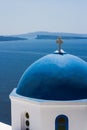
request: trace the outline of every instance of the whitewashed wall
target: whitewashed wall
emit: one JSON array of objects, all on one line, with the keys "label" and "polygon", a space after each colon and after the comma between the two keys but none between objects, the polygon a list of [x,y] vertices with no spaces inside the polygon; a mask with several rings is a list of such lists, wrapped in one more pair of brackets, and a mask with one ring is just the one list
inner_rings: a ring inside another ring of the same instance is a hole
[{"label": "whitewashed wall", "polygon": [[10,96],[11,100],[11,106],[12,124],[12,130],[25,130],[27,128],[25,123],[27,119],[26,120],[25,113],[28,112],[29,114],[29,119],[28,119],[30,123],[29,128],[31,130],[55,130],[55,120],[57,116],[62,114],[67,116],[69,120],[69,130],[87,130],[87,100],[83,102],[77,101],[65,102],[61,101],[63,102],[40,102],[36,100],[31,100],[28,98],[23,97],[16,94],[14,90]]}]

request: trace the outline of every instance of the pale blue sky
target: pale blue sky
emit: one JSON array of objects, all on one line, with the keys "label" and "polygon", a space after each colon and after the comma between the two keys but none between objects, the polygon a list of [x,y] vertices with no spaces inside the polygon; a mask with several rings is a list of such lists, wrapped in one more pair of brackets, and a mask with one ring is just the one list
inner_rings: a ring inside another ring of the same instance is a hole
[{"label": "pale blue sky", "polygon": [[41,31],[60,32],[80,33],[86,33],[87,35],[87,0],[0,0],[0,35],[14,34],[18,34],[30,32]]}]

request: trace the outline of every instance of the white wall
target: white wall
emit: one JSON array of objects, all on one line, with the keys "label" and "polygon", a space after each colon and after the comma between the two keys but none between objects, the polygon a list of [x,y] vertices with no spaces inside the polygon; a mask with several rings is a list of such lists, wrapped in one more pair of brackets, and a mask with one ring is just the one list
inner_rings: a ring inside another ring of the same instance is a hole
[{"label": "white wall", "polygon": [[12,113],[12,130],[25,130],[26,127],[27,129],[25,122],[27,120],[25,116],[25,113],[28,112],[29,114],[29,119],[28,119],[30,123],[29,129],[30,128],[31,130],[35,130],[33,129],[38,130],[39,130],[41,122],[40,124],[40,107],[38,106],[36,106],[32,104],[27,104],[26,102],[22,102],[14,100],[12,100],[12,109],[11,107]]},{"label": "white wall", "polygon": [[44,130],[44,126],[46,127],[45,130],[50,130],[48,129],[53,130],[55,130],[55,120],[57,116],[62,114],[67,116],[69,120],[69,130],[87,130],[87,106],[82,106],[84,105],[80,106],[76,105],[74,106],[70,105],[72,106],[66,105],[68,106],[63,105],[65,106],[61,105],[63,106],[59,105],[61,106],[51,106],[49,107],[45,106],[41,107],[41,111],[40,109],[41,115],[39,116],[43,117],[41,119],[41,128],[39,129]]},{"label": "white wall", "polygon": [[25,114],[27,111],[29,114],[29,120],[30,124],[29,129],[32,130],[55,130],[55,120],[57,116],[62,114],[67,116],[69,120],[69,130],[87,130],[87,107],[86,103],[82,104],[83,105],[76,103],[75,104],[71,102],[70,104],[68,103],[64,103],[63,105],[63,102],[59,104],[56,102],[55,102],[51,104],[51,102],[43,102],[39,103],[34,101],[32,101],[28,99],[26,101],[25,97],[24,99],[19,96],[20,97],[12,96],[11,97],[11,101],[12,119],[12,130],[25,130],[26,126],[25,123],[26,119]]}]

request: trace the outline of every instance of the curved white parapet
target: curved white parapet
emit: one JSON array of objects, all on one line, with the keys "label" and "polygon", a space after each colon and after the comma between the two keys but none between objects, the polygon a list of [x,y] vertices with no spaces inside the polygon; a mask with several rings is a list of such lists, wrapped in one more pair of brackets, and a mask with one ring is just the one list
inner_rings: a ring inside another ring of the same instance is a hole
[{"label": "curved white parapet", "polygon": [[0,122],[0,130],[12,130],[12,127],[11,126],[4,123]]}]

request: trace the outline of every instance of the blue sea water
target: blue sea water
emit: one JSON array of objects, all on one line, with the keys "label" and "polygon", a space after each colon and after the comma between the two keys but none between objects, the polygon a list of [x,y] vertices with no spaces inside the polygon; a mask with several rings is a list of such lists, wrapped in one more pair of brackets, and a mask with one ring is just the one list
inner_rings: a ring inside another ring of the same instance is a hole
[{"label": "blue sea water", "polygon": [[[11,111],[10,104],[9,95],[13,89],[14,88],[16,87],[21,76],[28,66],[34,62],[36,60],[50,53],[53,53],[56,49],[57,51],[58,46],[55,41],[56,40],[44,40],[30,39],[32,40],[18,41],[10,41],[0,42],[0,121],[6,123],[11,124],[11,117],[10,113]],[[87,61],[87,39],[82,40],[76,39],[73,39],[69,40],[64,40],[64,44],[62,46],[63,49],[68,53],[78,56],[84,60]]]}]

